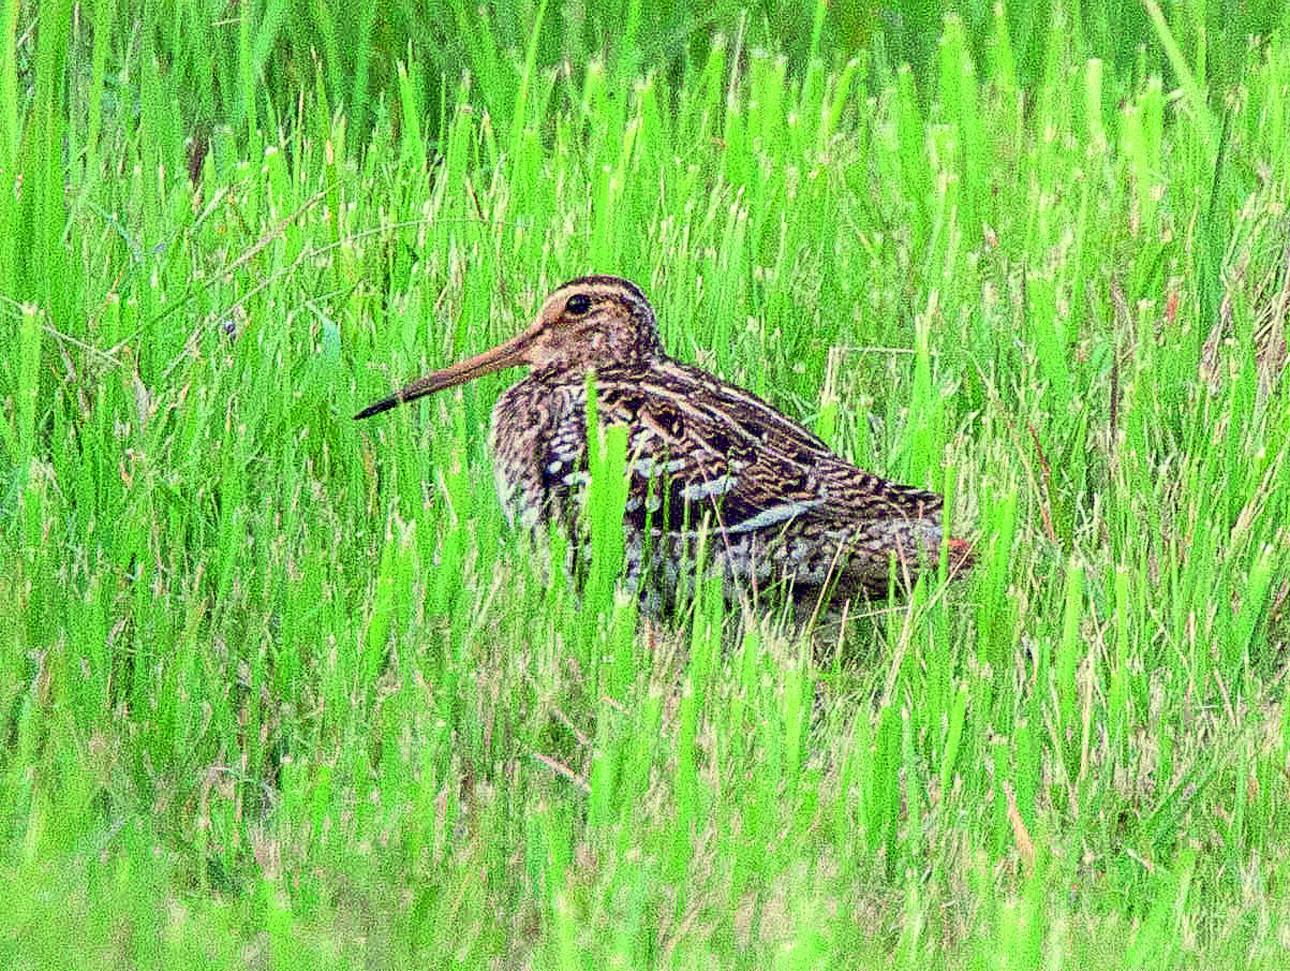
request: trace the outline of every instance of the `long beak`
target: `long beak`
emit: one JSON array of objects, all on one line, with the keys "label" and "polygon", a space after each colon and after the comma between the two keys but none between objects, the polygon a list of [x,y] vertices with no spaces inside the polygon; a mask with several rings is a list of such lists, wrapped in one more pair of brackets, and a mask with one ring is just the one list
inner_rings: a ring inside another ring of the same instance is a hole
[{"label": "long beak", "polygon": [[485,374],[526,363],[528,351],[538,331],[538,327],[531,327],[514,338],[487,351],[416,380],[389,396],[373,403],[355,415],[355,420],[367,418],[391,409],[400,404],[452,387],[463,384]]}]

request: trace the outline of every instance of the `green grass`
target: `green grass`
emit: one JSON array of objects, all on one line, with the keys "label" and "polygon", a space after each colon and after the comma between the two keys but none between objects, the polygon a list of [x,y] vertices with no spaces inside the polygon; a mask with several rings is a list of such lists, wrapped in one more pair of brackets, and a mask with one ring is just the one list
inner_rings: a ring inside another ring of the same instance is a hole
[{"label": "green grass", "polygon": [[[434,31],[479,15],[468,3],[432,10],[370,3],[344,24],[327,6],[55,3],[9,6],[0,82],[0,733],[0,960],[6,967],[721,966],[1056,968],[1279,966],[1290,939],[1290,709],[1285,702],[1290,567],[1290,412],[1285,385],[1290,53],[1279,4],[1146,6],[1093,11],[1021,3],[954,14],[816,4],[696,13],[682,7],[491,4],[489,31]],[[974,576],[859,617],[844,650],[797,637],[775,617],[728,617],[718,588],[702,582],[675,626],[647,626],[614,585],[622,440],[598,440],[589,583],[580,596],[564,579],[562,537],[537,548],[507,527],[492,491],[486,421],[508,372],[361,424],[350,415],[411,377],[514,335],[552,286],[588,270],[630,276],[650,294],[669,350],[757,391],[866,468],[947,493],[955,531],[977,541]]]}]

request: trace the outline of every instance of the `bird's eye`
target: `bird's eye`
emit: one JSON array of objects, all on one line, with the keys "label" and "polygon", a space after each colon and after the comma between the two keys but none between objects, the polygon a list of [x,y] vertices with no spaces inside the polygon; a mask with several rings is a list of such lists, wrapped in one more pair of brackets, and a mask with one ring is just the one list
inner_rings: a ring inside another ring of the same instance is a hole
[{"label": "bird's eye", "polygon": [[565,311],[570,314],[578,316],[584,315],[589,311],[591,304],[590,298],[586,294],[578,293],[570,297],[565,306]]}]

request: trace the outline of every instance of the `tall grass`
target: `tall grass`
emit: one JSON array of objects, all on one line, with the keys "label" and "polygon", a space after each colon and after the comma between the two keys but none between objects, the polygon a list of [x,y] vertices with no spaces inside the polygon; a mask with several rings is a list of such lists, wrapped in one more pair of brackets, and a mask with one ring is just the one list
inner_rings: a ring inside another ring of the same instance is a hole
[{"label": "tall grass", "polygon": [[[344,18],[326,7],[161,5],[144,11],[104,3],[10,5],[0,71],[1,314],[0,814],[5,966],[693,965],[1276,966],[1285,950],[1287,846],[1286,602],[1290,571],[1290,415],[1284,387],[1289,55],[1277,5],[1105,8],[1012,4],[954,14],[817,4],[749,9],[529,4],[471,7],[363,6]],[[669,350],[761,393],[863,466],[948,494],[954,530],[975,540],[980,564],[965,584],[922,584],[906,603],[858,608],[853,641],[833,650],[764,615],[732,616],[718,585],[700,582],[673,626],[644,625],[616,583],[623,441],[597,438],[589,584],[569,586],[561,534],[536,543],[508,529],[493,496],[485,427],[506,373],[359,425],[351,414],[401,381],[515,334],[554,284],[588,270],[628,275],[650,294]]]}]

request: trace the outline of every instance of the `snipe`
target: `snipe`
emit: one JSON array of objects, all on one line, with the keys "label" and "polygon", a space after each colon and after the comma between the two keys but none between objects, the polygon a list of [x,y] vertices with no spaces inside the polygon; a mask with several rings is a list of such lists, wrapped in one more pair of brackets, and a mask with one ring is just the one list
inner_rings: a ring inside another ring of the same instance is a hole
[{"label": "snipe", "polygon": [[[668,356],[661,347],[654,313],[641,289],[629,281],[609,276],[586,276],[565,283],[546,299],[535,321],[518,336],[490,350],[422,378],[357,413],[358,420],[506,367],[529,365],[529,375],[503,393],[492,410],[491,440],[498,496],[511,523],[532,530],[558,518],[577,545],[579,501],[587,481],[586,378],[593,371],[599,422],[627,426],[629,486],[625,517],[628,579],[636,583],[643,573],[666,601],[692,561],[695,537],[706,528],[712,562],[724,572],[728,590],[758,591],[782,582],[798,606],[836,606],[855,596],[886,597],[892,576],[902,589],[937,559],[942,540],[940,495],[886,480],[840,459],[816,436],[751,393]],[[948,538],[951,574],[961,574],[971,566],[972,554],[966,541]]]}]

